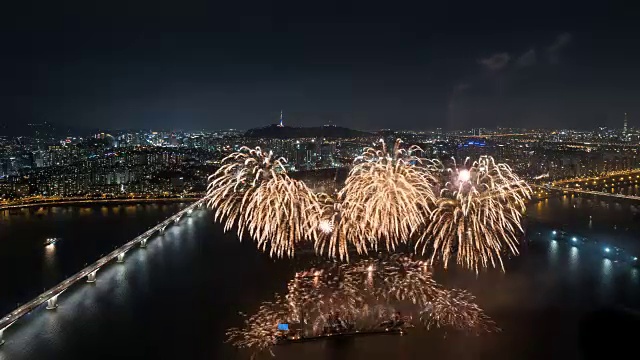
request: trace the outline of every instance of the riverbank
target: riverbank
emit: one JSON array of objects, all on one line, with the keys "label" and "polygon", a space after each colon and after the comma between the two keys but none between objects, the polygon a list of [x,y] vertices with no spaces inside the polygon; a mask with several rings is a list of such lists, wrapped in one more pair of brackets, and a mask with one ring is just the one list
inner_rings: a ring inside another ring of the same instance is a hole
[{"label": "riverbank", "polygon": [[44,207],[66,205],[89,204],[124,204],[147,203],[172,202],[190,202],[199,200],[202,198],[194,195],[189,197],[172,197],[150,198],[116,198],[74,199],[48,200],[37,202],[20,204],[6,205],[0,205],[0,211],[36,207]]}]

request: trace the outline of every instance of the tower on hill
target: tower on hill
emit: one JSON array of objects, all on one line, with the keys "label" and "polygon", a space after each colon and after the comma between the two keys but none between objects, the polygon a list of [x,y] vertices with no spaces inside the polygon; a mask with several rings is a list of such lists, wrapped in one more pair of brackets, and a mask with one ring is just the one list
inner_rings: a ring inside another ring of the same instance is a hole
[{"label": "tower on hill", "polygon": [[280,121],[278,125],[279,127],[283,127],[284,126],[283,123],[283,113],[281,109],[280,120]]}]

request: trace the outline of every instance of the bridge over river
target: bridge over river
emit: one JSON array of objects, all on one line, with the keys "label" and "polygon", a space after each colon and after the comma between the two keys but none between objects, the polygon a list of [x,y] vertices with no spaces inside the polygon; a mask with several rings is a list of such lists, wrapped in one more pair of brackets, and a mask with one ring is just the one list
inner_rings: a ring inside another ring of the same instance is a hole
[{"label": "bridge over river", "polygon": [[549,186],[533,185],[539,188],[549,190],[561,192],[569,192],[581,194],[585,194],[597,196],[610,197],[621,199],[630,200],[636,200],[640,201],[640,196],[611,193],[595,191],[574,188],[562,187]]},{"label": "bridge over river", "polygon": [[23,316],[31,312],[33,309],[46,303],[47,309],[54,310],[58,307],[57,301],[60,294],[76,283],[85,280],[90,283],[95,282],[98,270],[115,259],[118,262],[124,262],[125,254],[132,248],[138,245],[144,248],[149,238],[155,234],[163,234],[166,228],[173,224],[177,224],[183,217],[188,216],[196,209],[202,207],[204,203],[204,199],[200,199],[187,207],[168,218],[147,231],[96,261],[60,283],[49,289],[30,301],[0,319],[0,345],[4,344],[3,335],[4,331]]}]

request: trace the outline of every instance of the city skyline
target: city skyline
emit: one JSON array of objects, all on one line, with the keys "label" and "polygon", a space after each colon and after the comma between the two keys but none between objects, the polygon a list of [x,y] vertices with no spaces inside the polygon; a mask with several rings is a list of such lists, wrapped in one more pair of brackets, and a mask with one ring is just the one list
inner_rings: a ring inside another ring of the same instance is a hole
[{"label": "city skyline", "polygon": [[280,109],[286,109],[288,126],[318,126],[328,123],[360,129],[447,129],[511,127],[620,128],[624,112],[630,113],[629,127],[640,110],[637,100],[640,72],[636,67],[640,52],[633,44],[640,31],[630,12],[612,5],[596,8],[557,4],[519,11],[511,5],[470,3],[459,6],[424,4],[405,7],[378,2],[357,3],[325,2],[320,7],[296,3],[232,5],[183,4],[177,7],[167,2],[154,2],[152,13],[144,1],[122,8],[95,9],[70,1],[63,7],[22,9],[20,4],[10,5],[22,16],[3,22],[0,34],[6,45],[6,56],[0,59],[2,77],[0,104],[5,110],[0,122],[6,126],[48,121],[65,126],[120,128],[248,129],[276,122]]},{"label": "city skyline", "polygon": [[[187,128],[178,126],[162,127],[101,127],[73,126],[45,121],[41,123],[32,123],[9,127],[5,124],[0,124],[0,129],[4,131],[4,136],[31,136],[37,127],[50,126],[61,132],[56,135],[66,134],[71,137],[85,137],[95,132],[112,132],[117,133],[154,131],[158,132],[179,133],[190,133],[224,131],[236,131],[241,132],[273,126],[299,128],[314,128],[324,126],[337,126],[350,128],[341,124],[335,124],[331,119],[320,125],[310,124],[299,124],[294,117],[293,125],[283,122],[284,113],[282,109],[277,120],[268,119],[263,123],[251,128],[234,127],[224,128],[217,127]],[[513,129],[528,130],[561,131],[594,131],[599,130],[620,131],[624,134],[640,129],[640,124],[635,124],[628,112],[624,112],[619,120],[620,124],[614,124],[608,126],[600,124],[593,127],[581,126],[574,127],[552,126],[505,126],[497,125],[493,127],[480,126],[460,128],[443,128],[441,124],[433,127],[402,128],[394,127],[370,128],[351,128],[357,130],[372,132],[387,131],[385,130],[400,131],[433,132],[442,131],[450,133],[461,133],[469,131],[474,135],[482,136],[476,131],[496,131]]]}]

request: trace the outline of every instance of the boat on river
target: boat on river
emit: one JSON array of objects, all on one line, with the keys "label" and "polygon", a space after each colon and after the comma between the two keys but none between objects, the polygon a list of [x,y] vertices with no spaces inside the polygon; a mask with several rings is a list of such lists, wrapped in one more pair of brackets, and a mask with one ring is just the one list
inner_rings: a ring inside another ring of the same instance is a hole
[{"label": "boat on river", "polygon": [[322,333],[310,336],[306,336],[302,335],[298,324],[291,327],[286,326],[287,331],[282,331],[277,338],[276,344],[279,345],[320,340],[336,339],[377,335],[407,335],[407,330],[404,321],[394,322],[389,321],[382,323],[379,327],[363,330],[358,330],[351,326],[341,327],[327,326]]},{"label": "boat on river", "polygon": [[60,238],[57,238],[53,237],[54,238],[47,238],[44,244],[45,246],[49,246],[56,245],[54,244],[60,240]]}]

